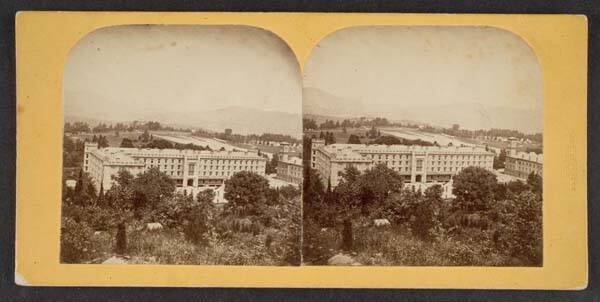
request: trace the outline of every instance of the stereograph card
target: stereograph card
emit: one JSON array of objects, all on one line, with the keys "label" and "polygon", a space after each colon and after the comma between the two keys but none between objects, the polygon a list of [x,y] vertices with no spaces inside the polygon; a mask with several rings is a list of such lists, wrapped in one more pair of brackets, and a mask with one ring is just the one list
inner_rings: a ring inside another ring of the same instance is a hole
[{"label": "stereograph card", "polygon": [[21,285],[104,286],[423,288],[580,289],[587,287],[587,215],[586,150],[587,18],[575,15],[474,15],[331,13],[230,13],[20,12],[16,18],[17,98],[17,151],[16,282]]}]

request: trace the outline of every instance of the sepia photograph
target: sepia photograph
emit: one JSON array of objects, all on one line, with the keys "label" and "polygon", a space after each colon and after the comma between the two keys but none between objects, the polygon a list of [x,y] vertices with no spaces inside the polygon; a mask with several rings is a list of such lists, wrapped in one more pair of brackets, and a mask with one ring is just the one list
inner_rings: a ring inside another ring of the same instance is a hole
[{"label": "sepia photograph", "polygon": [[302,115],[302,78],[297,60],[285,42],[269,31],[250,26],[160,25],[128,25],[101,28],[83,37],[70,51],[63,70],[63,111],[64,115],[62,208],[60,254],[60,263],[114,264],[268,265],[272,266],[299,265],[301,260]]},{"label": "sepia photograph", "polygon": [[581,291],[590,285],[590,255],[589,155],[589,16],[558,14],[450,14],[271,12],[165,12],[21,11],[14,15],[15,122],[9,129],[15,129],[14,180],[14,232],[14,283],[18,286],[82,287],[289,288],[465,290],[469,289]]},{"label": "sepia photograph", "polygon": [[303,83],[303,155],[304,165],[303,204],[303,265],[448,266],[485,266],[538,267],[543,265],[542,214],[543,140],[542,75],[536,56],[527,43],[515,34],[498,28],[469,26],[361,26],[338,30],[321,39],[306,61]]}]

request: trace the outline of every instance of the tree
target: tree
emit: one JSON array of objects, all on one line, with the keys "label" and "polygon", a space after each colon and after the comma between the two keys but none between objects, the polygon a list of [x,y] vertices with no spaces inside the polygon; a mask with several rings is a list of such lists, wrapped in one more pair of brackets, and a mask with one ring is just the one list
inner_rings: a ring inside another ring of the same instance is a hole
[{"label": "tree", "polygon": [[374,210],[382,207],[384,202],[389,195],[401,191],[403,183],[402,177],[396,172],[389,168],[384,164],[379,164],[361,174],[356,168],[352,167],[345,169],[342,175],[342,179],[335,189],[335,198],[338,202],[342,211],[349,215],[354,215],[355,210],[360,209],[362,214],[369,214]]},{"label": "tree", "polygon": [[261,211],[266,202],[266,195],[269,188],[269,183],[265,178],[255,173],[246,171],[242,171],[235,174],[229,179],[225,181],[225,189],[224,198],[230,201],[225,205],[225,209],[240,216],[255,215],[260,214]]},{"label": "tree", "polygon": [[79,167],[83,164],[84,148],[84,142],[80,140],[74,140],[64,134],[63,139],[63,167]]},{"label": "tree", "polygon": [[63,214],[61,226],[60,247],[60,261],[66,263],[82,263],[88,256],[93,247],[92,239],[94,230],[85,222],[76,220]]},{"label": "tree", "polygon": [[124,169],[120,169],[117,173],[117,175],[112,177],[117,183],[118,185],[123,186],[127,186],[131,185],[132,181],[133,181],[134,177],[130,172]]},{"label": "tree", "polygon": [[521,193],[526,191],[530,189],[529,188],[527,184],[520,180],[514,180],[516,181],[511,181],[506,184],[507,190],[511,195],[507,196],[507,198],[514,198],[511,196],[516,196],[521,194]]},{"label": "tree", "polygon": [[534,193],[526,192],[519,195],[515,203],[516,209],[516,220],[515,218],[517,244],[515,254],[522,256],[531,264],[536,265],[542,265],[542,259],[542,201]]},{"label": "tree", "polygon": [[371,129],[367,132],[367,137],[372,138],[377,138],[379,133],[374,124]]},{"label": "tree", "polygon": [[266,193],[266,204],[271,206],[274,205],[279,204],[281,200],[279,190],[275,188],[268,188],[267,192]]},{"label": "tree", "polygon": [[417,203],[416,209],[414,211],[414,215],[415,219],[412,223],[412,229],[414,234],[418,237],[424,240],[432,240],[431,231],[439,222],[439,212],[443,201],[442,198],[443,188],[439,185],[435,185],[426,189],[422,198],[422,201]]},{"label": "tree", "polygon": [[333,132],[326,132],[325,137],[325,144],[327,145],[336,143],[336,140],[334,135]]},{"label": "tree", "polygon": [[133,189],[131,186],[134,176],[125,169],[118,170],[117,176],[113,176],[114,183],[109,190],[105,193],[106,204],[114,208],[128,209],[132,207],[133,194]]},{"label": "tree", "polygon": [[529,188],[532,193],[536,194],[537,197],[541,199],[542,198],[543,190],[543,181],[542,177],[537,174],[533,172],[531,172],[528,177],[527,180],[527,184]]},{"label": "tree", "polygon": [[284,199],[290,200],[292,199],[300,196],[300,192],[295,186],[291,185],[287,185],[280,188],[279,187],[279,192]]},{"label": "tree", "polygon": [[303,118],[303,129],[308,130],[313,130],[318,128],[316,121],[313,119]]},{"label": "tree", "polygon": [[124,222],[122,222],[118,224],[116,237],[115,240],[115,251],[117,255],[122,255],[126,254],[127,250],[127,239],[126,226]]},{"label": "tree", "polygon": [[96,201],[96,204],[99,206],[104,206],[105,204],[104,205],[105,200],[104,195],[104,190],[102,182],[100,188]]},{"label": "tree", "polygon": [[322,203],[325,192],[325,189],[316,170],[312,169],[309,165],[305,165],[303,172],[304,176],[303,185],[303,210],[307,216],[312,217],[313,213],[318,207]]},{"label": "tree", "polygon": [[163,200],[169,199],[173,196],[175,189],[175,184],[172,179],[156,167],[153,167],[135,177],[132,182],[132,186],[134,194],[134,207],[139,208],[147,206],[155,206]]},{"label": "tree", "polygon": [[423,202],[423,197],[420,190],[414,190],[414,188],[404,188],[399,192],[392,193],[386,198],[378,216],[390,218],[397,223],[411,222],[411,218],[415,218],[412,223],[413,228],[415,227],[414,223],[421,223],[416,220],[417,207]]},{"label": "tree", "polygon": [[494,241],[496,248],[500,249],[510,256],[519,260],[521,265],[542,265],[542,247],[543,243],[542,238],[542,202],[540,198],[531,192],[526,191],[516,196],[513,200],[507,200],[498,204],[496,211],[499,215],[498,222],[498,230],[495,236]]},{"label": "tree", "polygon": [[64,124],[64,131],[65,133],[69,133],[90,132],[90,128],[88,124],[83,122],[75,122],[72,124],[68,122]]},{"label": "tree", "polygon": [[403,181],[401,175],[389,168],[384,164],[379,164],[374,167],[366,171],[358,179],[358,185],[360,189],[360,196],[361,206],[364,214],[371,207],[381,205],[384,201],[391,193],[398,192],[402,189]]},{"label": "tree", "polygon": [[122,148],[134,148],[133,142],[131,140],[127,138],[123,138],[121,143],[120,146]]},{"label": "tree", "polygon": [[352,221],[350,218],[345,218],[343,222],[342,239],[342,244],[341,248],[346,251],[350,251],[353,250],[354,243],[354,239]]},{"label": "tree", "polygon": [[401,139],[394,136],[387,135],[385,136],[381,136],[372,141],[371,143],[376,144],[395,145],[402,144],[403,142]]},{"label": "tree", "polygon": [[505,168],[506,152],[503,148],[499,153],[498,157],[494,157],[493,162],[493,167],[494,169],[498,169]]},{"label": "tree", "polygon": [[348,166],[342,173],[342,181],[345,182],[349,183],[353,183],[357,181],[361,173],[358,170],[358,169],[353,166]]},{"label": "tree", "polygon": [[486,210],[494,200],[494,192],[497,186],[497,180],[495,174],[481,167],[467,167],[460,172],[454,177],[453,188],[453,193],[456,197],[455,204],[460,209],[471,212],[476,211]]},{"label": "tree", "polygon": [[96,196],[96,191],[94,186],[88,174],[80,170],[79,176],[74,190],[73,199],[74,204],[82,206],[92,204],[95,202]]},{"label": "tree", "polygon": [[357,135],[351,134],[348,139],[348,144],[361,144],[361,140],[360,139]]},{"label": "tree", "polygon": [[101,148],[109,147],[109,144],[107,139],[106,136],[100,135],[98,137],[97,143],[98,141],[98,147]]},{"label": "tree", "polygon": [[141,136],[142,143],[143,142],[148,142],[146,141],[150,140],[150,135],[148,130],[146,129]]},{"label": "tree", "polygon": [[197,203],[203,204],[207,204],[212,205],[215,196],[215,192],[211,189],[207,189],[202,191],[201,191],[197,194],[196,199]]},{"label": "tree", "polygon": [[211,221],[213,217],[213,201],[215,194],[213,190],[207,189],[198,193],[196,197],[196,203],[191,210],[187,218],[189,222],[184,229],[184,233],[187,239],[196,244],[206,244],[208,240],[207,234],[208,234],[211,227]]},{"label": "tree", "polygon": [[277,172],[277,168],[279,159],[278,159],[279,157],[277,153],[274,153],[270,161],[267,161],[265,169],[266,174],[272,174]]},{"label": "tree", "polygon": [[162,139],[158,139],[156,140],[152,140],[148,143],[143,146],[144,148],[161,149],[173,149],[174,147],[172,143],[166,140]]},{"label": "tree", "polygon": [[334,190],[334,196],[329,198],[330,199],[326,205],[327,207],[338,208],[333,210],[339,211],[338,216],[346,217],[355,215],[355,210],[360,208],[361,202],[361,188],[358,181],[362,174],[356,168],[351,166],[346,168],[342,173],[342,178]]}]

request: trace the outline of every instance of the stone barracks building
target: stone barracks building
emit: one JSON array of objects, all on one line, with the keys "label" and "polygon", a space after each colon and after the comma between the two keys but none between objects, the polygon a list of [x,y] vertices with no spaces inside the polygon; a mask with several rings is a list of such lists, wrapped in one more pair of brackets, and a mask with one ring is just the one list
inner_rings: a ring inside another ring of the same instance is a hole
[{"label": "stone barracks building", "polygon": [[455,175],[463,169],[470,166],[481,167],[493,171],[493,164],[494,152],[486,151],[485,147],[454,147],[391,145],[339,144],[325,145],[324,140],[312,139],[311,166],[319,173],[321,180],[326,187],[329,180],[332,187],[337,186],[346,167],[354,167],[361,172],[371,168],[378,164],[383,164],[402,175],[405,182],[416,183],[448,182]]},{"label": "stone barracks building", "polygon": [[505,173],[516,177],[522,179],[526,179],[532,172],[540,176],[543,176],[543,155],[532,152],[517,152],[513,143],[511,146],[505,160]]},{"label": "stone barracks building", "polygon": [[303,166],[302,159],[298,157],[293,156],[283,153],[280,158],[277,164],[277,177],[281,179],[299,186],[303,181]]},{"label": "stone barracks building", "polygon": [[199,191],[211,188],[216,190],[218,196],[225,181],[234,174],[241,171],[249,171],[264,176],[265,172],[267,159],[263,158],[255,151],[209,151],[161,149],[122,148],[116,147],[98,148],[97,143],[85,143],[83,168],[90,176],[97,190],[102,186],[104,190],[110,189],[113,183],[113,177],[122,169],[129,171],[132,175],[136,175],[152,167],[156,167],[175,180],[178,190],[187,193],[191,192],[195,194]]}]

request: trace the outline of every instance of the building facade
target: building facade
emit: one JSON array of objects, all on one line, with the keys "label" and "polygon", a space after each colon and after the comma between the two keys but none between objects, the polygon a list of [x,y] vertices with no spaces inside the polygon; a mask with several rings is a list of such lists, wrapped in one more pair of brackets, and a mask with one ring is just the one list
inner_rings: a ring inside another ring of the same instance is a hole
[{"label": "building facade", "polygon": [[121,170],[126,170],[134,176],[150,168],[155,167],[169,176],[175,181],[178,190],[193,193],[209,188],[215,189],[218,193],[225,181],[237,172],[248,171],[264,176],[266,167],[266,160],[255,151],[208,151],[164,149],[118,148],[117,147],[99,148],[96,143],[85,143],[83,170],[89,174],[97,191],[101,186],[105,190],[109,190],[113,183],[113,177]]},{"label": "building facade", "polygon": [[280,158],[277,164],[277,177],[281,179],[299,186],[303,183],[303,166],[302,159],[298,157],[293,156],[289,156],[286,153],[280,154]]},{"label": "building facade", "polygon": [[345,169],[349,167],[353,167],[362,172],[373,167],[378,164],[383,164],[397,172],[403,177],[405,182],[419,183],[447,182],[463,169],[470,166],[481,167],[493,172],[493,163],[494,153],[487,150],[483,147],[456,147],[389,145],[341,144],[335,144],[325,145],[324,140],[313,139],[312,143],[311,166],[316,169],[324,185],[330,182],[332,187],[337,186]]},{"label": "building facade", "polygon": [[543,175],[543,154],[539,154],[532,152],[521,152],[517,151],[517,139],[512,139],[509,143],[509,147],[505,162],[505,166],[504,173],[524,180],[532,173],[536,174],[542,177]]}]

